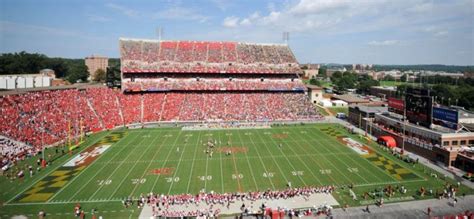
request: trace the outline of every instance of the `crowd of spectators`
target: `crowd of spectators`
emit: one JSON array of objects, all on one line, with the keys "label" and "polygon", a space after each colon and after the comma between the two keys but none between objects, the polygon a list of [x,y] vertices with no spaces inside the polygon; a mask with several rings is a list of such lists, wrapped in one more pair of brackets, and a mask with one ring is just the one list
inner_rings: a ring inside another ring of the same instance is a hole
[{"label": "crowd of spectators", "polygon": [[[205,91],[195,92],[167,92],[127,94],[120,91],[103,87],[99,88],[51,90],[36,92],[30,92],[0,97],[0,135],[36,147],[68,141],[77,136],[90,132],[94,132],[134,123],[165,121],[244,121],[248,122],[257,121],[290,121],[322,118],[310,103],[308,98],[303,92],[226,92],[222,91],[216,92]],[[2,149],[8,147],[2,145]]]},{"label": "crowd of spectators", "polygon": [[52,90],[37,92],[32,92],[15,95],[8,95],[0,97],[0,134],[10,138],[33,146],[44,145],[49,145],[65,139],[69,136],[77,136],[81,131],[81,125],[84,132],[98,130],[102,129],[90,108],[88,108],[86,97],[79,90],[71,89],[66,90]]},{"label": "crowd of spectators", "polygon": [[122,72],[197,72],[218,73],[222,72],[249,73],[294,73],[300,71],[296,59],[290,49],[285,45],[255,44],[231,42],[205,42],[183,41],[160,41],[122,40],[120,42]]},{"label": "crowd of spectators", "polygon": [[18,161],[23,160],[27,157],[33,156],[37,154],[38,152],[37,148],[33,147],[27,145],[10,139],[5,137],[0,136],[0,167],[2,175],[6,171]]},{"label": "crowd of spectators", "polygon": [[[106,88],[96,88],[92,89],[86,89],[87,97],[91,104],[97,115],[102,122],[105,129],[111,129],[117,126],[125,124],[124,123],[120,114],[118,95],[120,94],[120,91]],[[126,106],[129,107],[134,107],[132,106]]]},{"label": "crowd of spectators", "polygon": [[231,79],[225,78],[161,78],[135,78],[133,81],[129,78],[124,78],[122,85],[124,89],[128,91],[149,91],[164,90],[171,91],[175,90],[186,91],[211,90],[225,90],[229,91],[233,90],[237,91],[248,90],[260,90],[264,91],[273,90],[283,90],[287,91],[296,90],[304,90],[305,86],[301,80],[297,79],[262,79],[240,78],[235,78]]},{"label": "crowd of spectators", "polygon": [[[272,200],[287,199],[297,197],[307,197],[313,194],[320,193],[325,193],[329,194],[333,192],[335,188],[331,186],[314,187],[308,186],[309,187],[295,188],[288,188],[284,190],[271,190],[251,192],[242,193],[242,192],[218,194],[213,192],[207,193],[200,193],[196,195],[189,194],[171,195],[163,195],[151,193],[145,195],[141,194],[135,201],[132,197],[126,198],[122,202],[126,208],[136,202],[138,208],[142,207],[146,204],[151,206],[153,211],[154,216],[182,217],[187,216],[219,216],[221,209],[227,206],[227,208],[233,203],[255,202],[261,200]],[[209,209],[201,209],[198,211],[174,211],[170,210],[170,207],[175,206],[188,206],[193,205],[200,206],[198,205],[204,202]],[[243,213],[249,213],[249,206],[243,204],[241,208]],[[289,209],[280,209],[287,212],[289,216],[296,213],[297,211]],[[266,213],[269,209],[265,206],[261,206],[262,212]]]}]

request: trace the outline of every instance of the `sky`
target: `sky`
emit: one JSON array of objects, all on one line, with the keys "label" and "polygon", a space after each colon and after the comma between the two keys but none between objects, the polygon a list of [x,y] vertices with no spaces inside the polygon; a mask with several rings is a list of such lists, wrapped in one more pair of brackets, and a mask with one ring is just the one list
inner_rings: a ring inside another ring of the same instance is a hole
[{"label": "sky", "polygon": [[474,0],[314,0],[133,0],[126,1],[88,0],[0,0],[0,53],[25,51],[41,53],[51,57],[80,58],[93,54],[104,55],[110,57],[119,57],[119,37],[132,38],[157,39],[157,27],[163,28],[162,40],[175,40],[234,41],[260,43],[283,43],[282,32],[290,32],[289,45],[300,63],[326,63],[409,64],[429,64],[474,65]]}]

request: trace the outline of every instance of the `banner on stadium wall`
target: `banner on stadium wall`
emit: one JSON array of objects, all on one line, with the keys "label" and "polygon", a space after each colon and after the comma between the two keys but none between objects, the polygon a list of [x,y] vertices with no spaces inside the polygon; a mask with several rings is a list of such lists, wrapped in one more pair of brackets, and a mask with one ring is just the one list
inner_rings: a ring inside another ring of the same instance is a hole
[{"label": "banner on stadium wall", "polygon": [[433,123],[452,129],[457,130],[458,128],[458,111],[450,109],[448,109],[437,107],[433,107]]},{"label": "banner on stadium wall", "polygon": [[392,108],[396,110],[403,111],[404,111],[405,105],[403,100],[402,99],[390,98],[392,97],[388,98],[388,102],[389,108]]},{"label": "banner on stadium wall", "polygon": [[456,110],[448,109],[437,107],[433,107],[433,119],[437,119],[453,123],[458,123],[458,113]]}]

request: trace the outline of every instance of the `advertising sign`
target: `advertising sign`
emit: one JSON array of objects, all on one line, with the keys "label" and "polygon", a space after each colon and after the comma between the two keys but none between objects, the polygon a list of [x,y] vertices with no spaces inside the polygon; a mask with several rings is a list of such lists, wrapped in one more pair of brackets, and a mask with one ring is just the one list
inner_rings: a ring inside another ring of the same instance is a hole
[{"label": "advertising sign", "polygon": [[391,108],[397,111],[399,111],[403,112],[404,110],[405,105],[403,100],[402,99],[390,98],[392,97],[388,98],[388,104],[389,108]]}]

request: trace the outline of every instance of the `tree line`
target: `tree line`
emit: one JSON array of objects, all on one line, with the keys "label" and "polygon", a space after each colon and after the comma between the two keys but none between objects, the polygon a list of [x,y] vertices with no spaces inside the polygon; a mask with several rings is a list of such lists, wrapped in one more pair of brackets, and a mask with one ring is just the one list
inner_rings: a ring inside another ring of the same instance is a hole
[{"label": "tree line", "polygon": [[431,95],[435,97],[435,101],[443,105],[455,105],[463,107],[469,110],[474,110],[474,78],[460,78],[458,79],[446,76],[434,75],[436,76],[424,76],[423,79],[419,78],[414,82],[420,83],[418,84],[404,84],[397,86],[397,96],[401,97],[405,95],[406,88],[410,86],[416,86],[421,84],[422,87],[431,89]]},{"label": "tree line", "polygon": [[[62,78],[72,83],[75,83],[79,81],[85,82],[89,76],[88,70],[84,59],[51,58],[43,54],[33,53],[28,53],[24,51],[16,53],[6,53],[0,54],[0,75],[13,74],[34,74],[39,73],[40,70],[45,69],[53,69],[57,78]],[[105,71],[97,72],[98,77],[92,79],[96,81],[104,81],[106,76]],[[120,59],[109,59],[109,66],[120,66]]]},{"label": "tree line", "polygon": [[434,64],[430,65],[375,65],[373,66],[373,70],[378,71],[387,71],[396,69],[402,71],[410,71],[408,70],[417,71],[442,71],[454,73],[459,72],[463,73],[466,72],[474,72],[474,66],[463,66],[445,65]]}]

